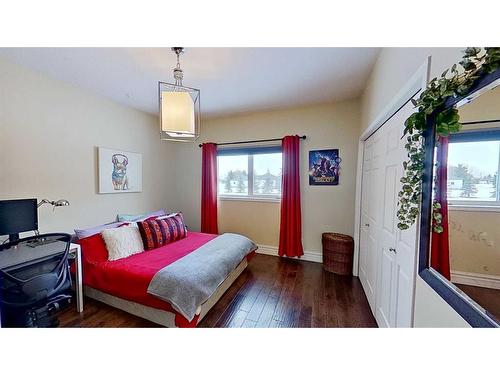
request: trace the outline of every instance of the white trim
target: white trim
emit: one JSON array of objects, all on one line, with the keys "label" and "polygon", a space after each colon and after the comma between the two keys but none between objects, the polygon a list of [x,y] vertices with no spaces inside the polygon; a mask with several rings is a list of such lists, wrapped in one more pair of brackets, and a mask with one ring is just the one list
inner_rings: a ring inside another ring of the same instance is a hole
[{"label": "white trim", "polygon": [[[355,213],[354,236],[354,250],[353,275],[359,276],[359,248],[360,234],[362,182],[364,153],[364,142],[387,121],[411,98],[420,91],[425,90],[429,81],[430,71],[431,57],[429,56],[400,91],[395,95],[393,99],[376,118],[366,129],[359,138],[356,179]],[[417,229],[417,238],[419,233]]]},{"label": "white trim", "polygon": [[218,195],[218,200],[225,201],[232,201],[251,202],[255,202],[276,203],[280,203],[281,201],[281,197],[262,197],[257,195],[249,196],[236,196],[220,195],[219,197]]},{"label": "white trim", "polygon": [[249,197],[253,197],[254,193],[254,166],[253,159],[254,155],[253,154],[251,155],[247,155],[247,171],[248,169],[247,178],[247,183],[248,195]]},{"label": "white trim", "polygon": [[451,211],[461,211],[482,212],[500,212],[500,205],[483,206],[479,205],[471,205],[451,204],[449,200],[448,203],[448,210]]},{"label": "white trim", "polygon": [[411,98],[418,92],[426,89],[429,78],[430,56],[429,56],[413,75],[401,90],[395,95],[393,99],[376,118],[367,128],[360,137],[361,142],[367,139],[379,128],[387,121]]},{"label": "white trim", "polygon": [[[317,252],[312,252],[304,251],[304,255],[300,258],[290,258],[293,259],[308,261],[322,263],[322,254]],[[274,246],[262,245],[257,245],[258,247],[257,253],[267,255],[275,256],[279,256],[278,253],[278,247]]]},{"label": "white trim", "polygon": [[[420,92],[426,89],[430,76],[431,56],[429,56],[394,97],[393,99],[366,129],[360,136],[358,146],[358,156],[356,182],[354,237],[354,246],[353,275],[359,276],[359,261],[360,251],[359,246],[361,231],[361,206],[363,166],[364,155],[363,154],[365,141],[391,118],[396,113],[413,97]],[[418,255],[415,257],[413,287],[413,291],[411,319],[413,325],[415,306],[415,295]],[[419,248],[419,229],[420,216],[415,225],[417,226],[416,235],[416,244],[415,251]]]},{"label": "white trim", "polygon": [[482,274],[474,273],[459,271],[455,271],[451,270],[451,281],[456,284],[461,284],[481,287],[495,289],[500,289],[500,276]]},{"label": "white trim", "polygon": [[356,174],[355,203],[355,219],[353,236],[354,240],[353,267],[353,276],[359,276],[359,244],[360,238],[361,204],[361,193],[363,172],[364,150],[364,141],[366,140],[360,138],[358,145],[358,151],[357,170]]}]

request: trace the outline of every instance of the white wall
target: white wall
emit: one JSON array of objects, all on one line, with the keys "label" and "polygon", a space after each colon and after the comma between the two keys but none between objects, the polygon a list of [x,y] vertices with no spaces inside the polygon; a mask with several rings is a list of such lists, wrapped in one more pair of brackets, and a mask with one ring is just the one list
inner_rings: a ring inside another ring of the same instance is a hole
[{"label": "white wall", "polygon": [[380,53],[371,74],[361,99],[362,103],[362,131],[364,131],[411,77],[426,60],[428,56],[432,56],[431,69],[431,78],[435,76],[440,76],[443,71],[459,61],[462,55],[462,48],[383,48]]},{"label": "white wall", "polygon": [[470,325],[447,304],[422,278],[417,277],[416,286],[416,300],[414,320],[414,327],[438,328],[449,327],[455,328],[470,327]]},{"label": "white wall", "polygon": [[[364,131],[418,69],[428,56],[432,56],[431,67],[431,78],[439,75],[445,70],[461,59],[463,48],[384,48],[379,55],[362,98],[362,131]],[[417,275],[414,326],[419,327],[431,327],[435,326],[448,327],[462,327],[468,325],[453,309]]]},{"label": "white wall", "polygon": [[[44,205],[39,210],[39,227],[41,232],[54,231],[64,231],[71,232],[74,228],[90,226],[114,220],[117,213],[138,213],[162,207],[169,208],[173,180],[169,171],[173,162],[171,143],[160,143],[158,120],[152,116],[95,96],[82,90],[0,59],[0,199],[29,198],[68,199],[71,206],[57,208],[54,212],[50,206]],[[143,153],[143,193],[97,194],[97,146],[101,146]]]},{"label": "white wall", "polygon": [[[353,235],[355,180],[357,157],[357,140],[359,132],[360,116],[359,100],[350,100],[345,102],[245,114],[235,116],[209,119],[202,124],[202,136],[196,144],[175,144],[177,167],[176,171],[177,191],[176,209],[183,210],[189,226],[196,230],[200,227],[201,153],[197,143],[210,141],[217,142],[272,138],[279,138],[291,134],[305,134],[308,138],[301,142],[301,193],[304,251],[321,254],[321,232],[334,231]],[[277,247],[279,235],[279,218],[280,204],[270,203],[222,201],[219,205],[219,232],[231,231],[245,234],[261,245]],[[307,169],[309,149],[339,148],[342,160],[339,186],[309,186]]]}]

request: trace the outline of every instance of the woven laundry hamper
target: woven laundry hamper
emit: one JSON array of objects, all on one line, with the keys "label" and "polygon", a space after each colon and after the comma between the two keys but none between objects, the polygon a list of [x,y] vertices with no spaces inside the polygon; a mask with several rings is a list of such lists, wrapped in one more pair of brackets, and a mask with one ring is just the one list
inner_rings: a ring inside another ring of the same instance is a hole
[{"label": "woven laundry hamper", "polygon": [[352,237],[347,235],[336,233],[322,233],[323,257],[323,267],[326,271],[342,275],[352,275],[353,259],[354,245],[354,241]]}]

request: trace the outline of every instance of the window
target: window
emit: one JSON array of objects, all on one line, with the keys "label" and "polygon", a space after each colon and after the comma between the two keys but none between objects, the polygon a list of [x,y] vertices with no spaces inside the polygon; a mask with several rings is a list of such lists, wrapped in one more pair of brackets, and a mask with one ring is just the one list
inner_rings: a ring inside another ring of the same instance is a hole
[{"label": "window", "polygon": [[281,147],[278,146],[274,147],[270,147],[219,149],[217,158],[218,162],[218,195],[221,197],[231,198],[268,199],[277,199],[281,197],[281,182],[282,158]]},{"label": "window", "polygon": [[500,131],[496,130],[465,132],[450,136],[450,141],[448,149],[448,164],[447,195],[450,205],[489,206],[500,206],[500,192],[498,188],[500,163]]},{"label": "window", "polygon": [[249,171],[248,155],[228,155],[226,156],[218,156],[218,178],[219,184],[218,189],[219,195],[248,195],[249,179],[248,169]]}]

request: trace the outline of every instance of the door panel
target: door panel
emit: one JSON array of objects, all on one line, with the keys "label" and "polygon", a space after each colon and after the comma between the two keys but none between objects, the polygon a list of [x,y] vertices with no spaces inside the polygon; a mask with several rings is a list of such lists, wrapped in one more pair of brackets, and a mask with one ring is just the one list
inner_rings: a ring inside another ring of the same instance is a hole
[{"label": "door panel", "polygon": [[[403,134],[405,120],[414,110],[412,103],[408,103],[387,123],[388,145],[387,152],[385,156],[385,164],[387,173],[385,178],[391,181],[386,184],[386,196],[384,209],[391,212],[385,214],[392,217],[391,230],[383,230],[381,242],[384,252],[390,252],[392,256],[392,278],[393,284],[390,291],[391,311],[389,322],[391,327],[410,327],[412,323],[413,311],[414,287],[416,256],[416,232],[414,227],[406,231],[402,231],[397,228],[397,203],[398,199],[397,195],[402,186],[400,179],[403,174],[402,162],[407,158],[407,152],[404,147],[405,141]],[[381,289],[381,293],[385,293],[385,289]]]},{"label": "door panel", "polygon": [[372,311],[375,312],[375,305],[376,299],[375,292],[377,280],[378,256],[376,249],[377,239],[377,213],[376,200],[373,200],[377,190],[375,186],[378,179],[378,173],[379,169],[376,163],[375,150],[379,143],[378,135],[370,138],[365,142],[362,185],[366,187],[362,191],[361,216],[360,251],[360,263],[359,267],[360,279]]},{"label": "door panel", "polygon": [[378,296],[376,316],[377,321],[380,327],[392,327],[391,316],[392,303],[391,299],[392,295],[393,280],[394,270],[393,272],[394,260],[392,254],[387,251],[382,251],[381,262],[378,292]]},{"label": "door panel", "polygon": [[[377,288],[378,294],[377,312],[376,319],[386,327],[392,327],[394,316],[393,310],[394,300],[394,280],[395,254],[393,251],[396,241],[395,239],[396,233],[395,212],[397,203],[395,199],[397,195],[396,191],[397,165],[387,165],[385,169],[383,178],[384,184],[383,215],[384,219],[379,242],[380,250],[382,254],[382,258],[379,281]],[[388,152],[393,152],[389,148]]]},{"label": "door panel", "polygon": [[[369,274],[370,260],[373,256],[373,240],[370,234],[370,224],[372,224],[368,212],[368,203],[370,199],[369,193],[369,189],[362,189],[361,219],[360,238],[360,253],[359,268],[360,280],[363,286],[366,295],[371,307],[374,300],[375,290],[375,285],[371,280]],[[372,140],[365,142],[362,184],[369,187],[371,184],[371,169],[372,149],[373,151]]]},{"label": "door panel", "polygon": [[395,313],[393,325],[395,327],[411,327],[412,323],[412,314],[407,313],[413,311],[413,293],[408,293],[414,289],[413,275],[408,274],[400,265],[401,261],[399,258],[396,267],[396,288],[394,292],[395,299],[394,303],[395,307]]},{"label": "door panel", "polygon": [[400,179],[403,174],[402,162],[408,157],[404,146],[406,141],[402,136],[405,120],[414,111],[413,106],[410,102],[401,109],[367,140],[364,149],[361,203],[360,252],[360,279],[379,326],[386,327],[410,327],[412,323],[416,261],[416,226],[401,232],[397,227],[398,193],[401,187]]},{"label": "door panel", "polygon": [[394,235],[395,227],[395,220],[396,218],[394,214],[396,210],[397,200],[396,202],[397,192],[396,190],[397,186],[397,166],[392,165],[385,168],[385,173],[384,180],[385,184],[383,218],[384,216],[383,227],[384,231],[390,232],[391,235]]}]

